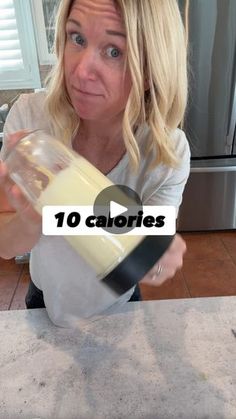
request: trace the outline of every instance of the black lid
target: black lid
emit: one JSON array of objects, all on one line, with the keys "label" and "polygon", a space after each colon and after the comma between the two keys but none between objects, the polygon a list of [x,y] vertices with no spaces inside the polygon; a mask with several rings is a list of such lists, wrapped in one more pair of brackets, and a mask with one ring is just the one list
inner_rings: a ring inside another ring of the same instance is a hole
[{"label": "black lid", "polygon": [[122,295],[138,283],[160,258],[169,246],[175,236],[147,236],[142,242],[138,244],[132,252],[112,271],[101,280],[107,286],[119,295]]}]

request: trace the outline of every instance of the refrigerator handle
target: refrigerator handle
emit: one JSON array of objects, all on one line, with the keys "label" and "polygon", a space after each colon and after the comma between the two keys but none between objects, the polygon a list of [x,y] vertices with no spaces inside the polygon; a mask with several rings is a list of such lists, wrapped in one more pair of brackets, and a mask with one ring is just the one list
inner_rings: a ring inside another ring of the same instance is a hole
[{"label": "refrigerator handle", "polygon": [[226,139],[226,143],[227,147],[230,147],[230,154],[232,151],[234,137],[234,133],[236,124],[236,84],[235,82],[234,88],[233,101],[232,105],[232,109],[228,126],[228,130]]}]

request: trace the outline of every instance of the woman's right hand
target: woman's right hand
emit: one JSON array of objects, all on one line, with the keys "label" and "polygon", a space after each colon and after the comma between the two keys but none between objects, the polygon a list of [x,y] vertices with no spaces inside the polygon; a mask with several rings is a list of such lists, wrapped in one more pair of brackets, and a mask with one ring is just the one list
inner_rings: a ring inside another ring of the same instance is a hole
[{"label": "woman's right hand", "polygon": [[[12,223],[15,224],[15,237],[23,242],[19,243],[19,249],[22,249],[22,244],[25,251],[30,250],[40,237],[42,228],[42,220],[40,215],[36,212],[31,204],[27,200],[19,188],[11,179],[9,175],[6,163],[0,161],[0,185],[5,195],[5,199],[15,212],[12,219]],[[19,131],[11,135],[8,138],[9,149],[13,148],[16,143],[27,134],[25,131]],[[9,234],[13,234],[13,226],[9,222],[1,226],[3,233],[5,229],[9,228]],[[16,243],[15,247],[17,248],[18,244]],[[7,233],[5,232],[7,237]]]},{"label": "woman's right hand", "polygon": [[20,189],[10,178],[8,171],[7,166],[4,162],[0,162],[0,184],[5,194],[6,199],[8,202],[10,207],[15,210],[24,223],[31,224],[31,223],[35,224],[41,223],[41,216],[36,212],[31,204],[27,200],[23,194]]}]

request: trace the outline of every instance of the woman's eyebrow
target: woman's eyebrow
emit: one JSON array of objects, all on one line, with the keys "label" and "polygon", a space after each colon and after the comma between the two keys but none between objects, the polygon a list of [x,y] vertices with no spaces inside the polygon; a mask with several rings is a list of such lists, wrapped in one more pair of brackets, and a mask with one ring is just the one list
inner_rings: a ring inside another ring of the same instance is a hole
[{"label": "woman's eyebrow", "polygon": [[81,26],[80,22],[74,19],[71,19],[71,18],[67,20],[67,24],[68,22],[73,23],[78,26],[81,27]]},{"label": "woman's eyebrow", "polygon": [[[118,31],[112,30],[107,29],[106,32],[107,34],[116,36],[120,36],[124,38],[126,38],[126,35],[123,33]],[[74,24],[81,28],[82,26],[79,21],[70,18],[66,21]]]},{"label": "woman's eyebrow", "polygon": [[124,33],[112,30],[106,30],[106,33],[111,35],[120,36],[126,38],[126,35]]}]

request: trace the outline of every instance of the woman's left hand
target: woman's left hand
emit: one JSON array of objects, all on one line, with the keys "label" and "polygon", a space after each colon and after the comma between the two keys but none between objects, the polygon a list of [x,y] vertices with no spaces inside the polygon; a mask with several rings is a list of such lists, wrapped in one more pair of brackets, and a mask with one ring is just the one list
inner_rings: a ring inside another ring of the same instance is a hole
[{"label": "woman's left hand", "polygon": [[159,286],[164,283],[168,279],[174,277],[175,273],[182,267],[183,263],[183,257],[186,250],[186,245],[184,241],[178,233],[177,233],[169,247],[163,255],[149,272],[145,276],[140,282],[141,284],[145,284],[153,286]]}]

